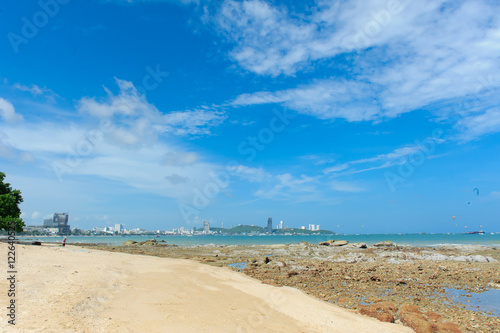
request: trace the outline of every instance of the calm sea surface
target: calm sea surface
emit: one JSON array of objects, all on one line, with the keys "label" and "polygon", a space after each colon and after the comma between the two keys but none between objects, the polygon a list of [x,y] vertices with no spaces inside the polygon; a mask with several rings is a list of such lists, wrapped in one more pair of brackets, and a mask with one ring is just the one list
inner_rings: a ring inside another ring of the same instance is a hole
[{"label": "calm sea surface", "polygon": [[[69,236],[67,240],[68,244],[89,243],[96,243],[114,245],[120,245],[127,240],[144,241],[154,238],[158,240],[165,240],[167,244],[183,246],[190,246],[210,244],[225,245],[292,244],[299,243],[303,241],[314,244],[330,239],[341,240],[346,240],[350,242],[364,242],[370,245],[381,241],[388,240],[392,241],[399,245],[430,246],[449,244],[468,244],[477,245],[500,246],[500,233],[490,234],[480,235],[458,234],[370,234],[348,235],[302,235],[286,236],[282,235],[248,236],[218,236],[214,235],[194,236],[163,236],[159,237],[149,236],[130,235],[124,236]],[[42,242],[53,242],[60,243],[63,238],[58,236],[46,237],[23,237],[19,236],[18,239],[25,240],[38,240]]]}]

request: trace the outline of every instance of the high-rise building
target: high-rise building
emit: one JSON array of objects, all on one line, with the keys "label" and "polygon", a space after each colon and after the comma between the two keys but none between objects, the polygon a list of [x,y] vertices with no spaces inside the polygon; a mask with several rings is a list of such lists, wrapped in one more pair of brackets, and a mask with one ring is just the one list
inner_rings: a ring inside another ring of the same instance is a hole
[{"label": "high-rise building", "polygon": [[272,233],[272,218],[270,217],[268,217],[267,222],[267,228],[266,232],[270,234]]},{"label": "high-rise building", "polygon": [[124,231],[123,225],[121,224],[115,224],[114,229],[114,231],[120,234],[122,234]]},{"label": "high-rise building", "polygon": [[[53,218],[46,218],[48,219],[44,219],[43,224],[43,226],[47,228],[51,228],[54,227],[54,221]],[[55,226],[56,228],[57,226],[57,225]]]},{"label": "high-rise building", "polygon": [[277,225],[277,229],[283,229],[284,228],[284,224],[283,221],[279,221],[281,222]]},{"label": "high-rise building", "polygon": [[70,225],[68,224],[69,218],[69,217],[68,213],[54,213],[53,222],[53,226],[58,228],[59,229],[59,233],[63,234],[67,234],[71,232]]},{"label": "high-rise building", "polygon": [[209,222],[208,222],[204,220],[203,221],[203,233],[210,233],[210,226]]}]

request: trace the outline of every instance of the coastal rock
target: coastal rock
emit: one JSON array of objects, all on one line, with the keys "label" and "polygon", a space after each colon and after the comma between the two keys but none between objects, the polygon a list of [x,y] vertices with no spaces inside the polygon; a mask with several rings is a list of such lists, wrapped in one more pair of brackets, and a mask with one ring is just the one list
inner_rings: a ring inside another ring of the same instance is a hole
[{"label": "coastal rock", "polygon": [[126,246],[129,245],[133,245],[139,243],[136,241],[132,240],[128,240],[126,241],[122,244]]},{"label": "coastal rock", "polygon": [[462,330],[461,330],[459,325],[452,323],[448,322],[444,322],[442,323],[438,323],[434,326],[436,326],[436,332],[441,333],[462,333]]},{"label": "coastal rock", "polygon": [[156,239],[153,239],[143,242],[140,243],[141,246],[156,246],[157,244],[157,243]]},{"label": "coastal rock", "polygon": [[417,333],[460,333],[462,332],[459,325],[448,322],[440,322],[442,317],[437,313],[430,311],[424,313],[421,308],[412,304],[403,304],[399,313],[402,322],[411,328]]},{"label": "coastal rock", "polygon": [[379,247],[396,247],[397,245],[391,241],[384,241],[377,243],[372,246]]},{"label": "coastal rock", "polygon": [[367,248],[367,244],[362,242],[359,242],[355,243],[350,243],[349,245],[350,247],[361,248]]},{"label": "coastal rock", "polygon": [[319,245],[325,246],[329,246],[335,242],[335,240],[327,240],[329,241],[320,242]]},{"label": "coastal rock", "polygon": [[382,301],[371,305],[360,305],[360,313],[377,319],[380,321],[394,323],[395,321],[394,315],[398,310],[397,306],[391,302],[386,302]]},{"label": "coastal rock", "polygon": [[348,244],[350,242],[343,240],[338,240],[340,241],[335,241],[328,246],[343,246]]}]

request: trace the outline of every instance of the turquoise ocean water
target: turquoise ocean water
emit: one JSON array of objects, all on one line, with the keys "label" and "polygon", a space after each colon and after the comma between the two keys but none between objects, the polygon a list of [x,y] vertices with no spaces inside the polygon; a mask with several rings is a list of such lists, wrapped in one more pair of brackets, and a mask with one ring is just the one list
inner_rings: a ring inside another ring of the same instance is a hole
[{"label": "turquoise ocean water", "polygon": [[[449,244],[463,244],[496,246],[500,246],[500,233],[493,234],[489,233],[482,235],[472,234],[370,234],[348,235],[294,235],[286,236],[282,235],[244,236],[222,236],[214,235],[182,236],[178,235],[157,237],[151,236],[130,235],[124,236],[68,236],[68,244],[89,243],[96,243],[114,245],[120,245],[127,240],[144,241],[154,238],[158,240],[165,240],[167,244],[183,246],[192,246],[209,244],[226,245],[290,244],[295,244],[304,241],[314,244],[330,239],[341,240],[346,240],[350,242],[364,242],[370,245],[381,241],[388,240],[392,241],[399,245],[426,246],[431,246]],[[42,242],[51,242],[60,243],[63,238],[58,236],[47,237],[19,236],[18,239],[25,240],[37,240]]]}]

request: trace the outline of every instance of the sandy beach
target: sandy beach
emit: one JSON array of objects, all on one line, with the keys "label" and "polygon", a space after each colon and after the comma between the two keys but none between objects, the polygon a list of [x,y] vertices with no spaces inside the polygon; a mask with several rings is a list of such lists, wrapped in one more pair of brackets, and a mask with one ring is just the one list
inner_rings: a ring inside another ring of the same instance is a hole
[{"label": "sandy beach", "polygon": [[[103,251],[75,246],[60,247],[53,245],[33,246],[17,244],[16,249],[17,258],[16,293],[16,326],[9,325],[5,316],[0,325],[2,332],[385,332],[413,332],[410,328],[383,322],[319,300],[291,287],[275,287],[224,267],[215,267],[189,260],[164,258]],[[10,299],[3,291],[0,298],[2,304],[7,305]],[[9,288],[8,282],[3,277],[0,286],[6,292]],[[7,245],[2,243],[0,247],[3,253],[7,254]],[[7,271],[4,267],[2,276],[7,276]]]},{"label": "sandy beach", "polygon": [[499,306],[500,278],[500,249],[494,246],[474,245],[448,245],[424,247],[412,246],[400,246],[389,241],[379,244],[351,243],[340,247],[333,244],[345,244],[345,241],[335,241],[330,247],[305,242],[290,244],[258,245],[221,245],[211,244],[191,246],[169,245],[166,240],[153,240],[134,243],[131,239],[123,245],[87,245],[91,249],[104,249],[109,251],[190,260],[243,273],[264,283],[278,287],[293,287],[328,304],[332,304],[383,321],[407,326],[419,333],[497,332],[500,325]]}]

